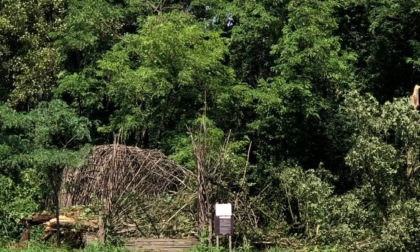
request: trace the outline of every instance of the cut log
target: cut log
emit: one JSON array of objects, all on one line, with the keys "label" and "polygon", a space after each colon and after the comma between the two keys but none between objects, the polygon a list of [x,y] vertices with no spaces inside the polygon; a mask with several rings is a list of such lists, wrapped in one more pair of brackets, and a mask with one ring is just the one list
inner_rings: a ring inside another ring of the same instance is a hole
[{"label": "cut log", "polygon": [[37,225],[44,224],[45,222],[50,220],[56,216],[54,214],[44,213],[37,213],[32,216],[28,218],[23,219],[22,222],[27,222],[31,225]]},{"label": "cut log", "polygon": [[[62,217],[60,214],[59,219],[60,226],[70,226],[76,223],[76,220],[74,219],[63,215]],[[46,222],[45,221],[45,225],[53,227],[57,225],[57,218],[53,218]]]},{"label": "cut log", "polygon": [[49,239],[49,238],[53,236],[55,229],[54,229],[50,227],[46,227],[44,230],[42,240],[45,241]]}]

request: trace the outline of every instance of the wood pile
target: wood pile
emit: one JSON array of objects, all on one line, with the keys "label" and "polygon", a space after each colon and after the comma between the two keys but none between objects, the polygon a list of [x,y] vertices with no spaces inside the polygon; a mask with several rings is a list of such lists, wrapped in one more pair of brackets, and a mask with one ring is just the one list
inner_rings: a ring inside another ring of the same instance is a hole
[{"label": "wood pile", "polygon": [[[157,212],[150,208],[155,206],[154,201],[159,198],[169,198],[177,194],[180,188],[187,188],[185,181],[193,173],[181,166],[177,165],[161,152],[157,150],[151,150],[114,143],[116,144],[95,146],[86,165],[75,169],[64,169],[60,197],[60,207],[66,207],[77,205],[93,206],[101,211],[106,223],[112,227],[114,232],[120,236],[139,234],[147,236],[149,232],[145,231],[141,233],[140,229],[155,229],[159,220],[150,216]],[[149,227],[143,227],[138,218],[140,213],[146,222],[155,222]],[[162,206],[168,208],[168,214],[174,214],[178,209],[173,210],[173,205],[167,205]],[[160,233],[153,230],[153,234]]]},{"label": "wood pile", "polygon": [[[161,152],[157,150],[147,150],[115,143],[111,145],[100,145],[93,148],[88,161],[84,166],[63,171],[59,201],[60,207],[59,224],[63,240],[73,247],[77,247],[84,242],[82,237],[98,238],[99,242],[103,242],[105,226],[105,222],[112,231],[114,236],[129,237],[141,235],[148,236],[152,234],[148,229],[153,231],[153,236],[159,236],[163,233],[158,231],[160,223],[164,229],[175,227],[175,224],[171,225],[170,221],[185,222],[185,218],[179,221],[175,217],[193,201],[182,202],[179,210],[177,205],[167,203],[180,189],[188,187],[184,181],[193,173],[174,163]],[[55,236],[57,229],[57,220],[53,214],[45,213],[38,213],[23,220],[27,228],[22,236],[25,240],[29,239],[31,225],[44,225],[44,231],[42,239],[47,240]],[[86,216],[84,211],[90,208],[90,215]],[[157,206],[156,198],[160,202]],[[163,217],[166,221],[162,222]]]},{"label": "wood pile", "polygon": [[136,147],[117,144],[95,146],[89,160],[88,164],[82,167],[75,169],[65,169],[63,176],[60,204],[63,207],[75,205],[89,205],[94,200],[98,200],[107,204],[106,207],[111,208],[119,204],[124,204],[128,194],[145,195],[151,196],[176,189],[178,185],[184,184],[184,180],[187,174],[191,174],[191,172],[180,166],[175,164],[161,152],[157,150],[147,150]]},{"label": "wood pile", "polygon": [[[98,228],[98,224],[97,220],[98,216],[94,214],[88,208],[78,207],[63,208],[59,217],[60,229],[63,241],[72,247],[79,248],[84,246],[85,244],[84,238],[87,233],[93,234],[97,232]],[[24,242],[30,239],[31,226],[42,225],[44,229],[41,239],[45,241],[56,235],[57,225],[57,220],[54,214],[45,212],[35,214],[30,217],[22,219],[21,222],[25,224],[25,229],[22,234],[20,242]]]},{"label": "wood pile", "polygon": [[[63,231],[64,233],[75,232],[79,233],[80,231],[81,233],[88,232],[93,232],[97,230],[98,226],[97,222],[86,220],[81,221],[64,215],[60,215],[59,218],[60,227]],[[52,236],[55,234],[57,227],[57,218],[53,218],[43,223],[44,227],[44,235],[43,240],[47,240]]]}]

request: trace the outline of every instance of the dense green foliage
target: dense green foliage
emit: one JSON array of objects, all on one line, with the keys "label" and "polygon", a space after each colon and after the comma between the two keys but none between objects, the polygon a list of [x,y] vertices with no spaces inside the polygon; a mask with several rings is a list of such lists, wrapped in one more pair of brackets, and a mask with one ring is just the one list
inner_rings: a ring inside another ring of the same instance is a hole
[{"label": "dense green foliage", "polygon": [[[255,222],[238,221],[236,241],[269,241],[286,248],[299,248],[323,246],[341,250],[412,251],[420,246],[420,181],[420,114],[412,110],[407,98],[420,77],[420,2],[416,0],[230,0],[194,0],[190,1],[158,0],[0,0],[0,243],[18,239],[22,228],[18,223],[21,218],[52,206],[46,201],[56,195],[62,168],[81,165],[89,145],[111,143],[117,131],[126,144],[160,149],[179,163],[194,171],[195,165],[190,136],[204,118],[209,124],[207,139],[203,143],[207,149],[208,165],[218,164],[220,147],[224,146],[224,162],[213,174],[219,188],[250,202]],[[221,195],[212,195],[212,200],[226,200]]]}]

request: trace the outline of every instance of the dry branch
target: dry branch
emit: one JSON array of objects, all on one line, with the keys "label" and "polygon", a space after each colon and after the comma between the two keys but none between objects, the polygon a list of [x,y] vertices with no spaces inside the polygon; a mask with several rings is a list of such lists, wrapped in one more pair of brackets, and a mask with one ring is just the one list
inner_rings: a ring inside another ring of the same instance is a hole
[{"label": "dry branch", "polygon": [[147,150],[115,143],[111,145],[102,145],[94,147],[89,161],[87,165],[76,169],[66,169],[63,174],[63,180],[60,198],[60,203],[62,207],[77,205],[87,205],[99,202],[102,206],[106,217],[111,224],[115,226],[121,226],[120,229],[125,229],[119,221],[125,216],[135,213],[141,204],[146,201],[161,194],[176,191],[180,185],[185,186],[184,180],[191,172],[182,167],[175,164],[170,160],[161,152],[157,150]]}]

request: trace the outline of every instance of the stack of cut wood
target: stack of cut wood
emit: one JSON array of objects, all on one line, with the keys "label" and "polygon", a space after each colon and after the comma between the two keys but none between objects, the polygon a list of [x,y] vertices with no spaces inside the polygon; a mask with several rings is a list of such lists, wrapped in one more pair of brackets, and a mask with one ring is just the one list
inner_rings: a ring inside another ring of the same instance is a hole
[{"label": "stack of cut wood", "polygon": [[[44,240],[48,240],[49,238],[55,234],[57,227],[57,218],[53,218],[43,223],[44,227],[45,225],[44,231],[44,235],[42,239]],[[59,220],[60,228],[62,229],[62,233],[68,230],[72,230],[76,223],[76,220],[72,218],[62,215],[59,216]]]},{"label": "stack of cut wood", "polygon": [[[74,247],[81,247],[84,243],[84,237],[89,233],[95,233],[98,229],[98,224],[97,215],[90,213],[87,215],[83,208],[73,207],[71,208],[63,209],[62,213],[59,217],[60,233],[63,241]],[[22,220],[26,228],[22,234],[21,242],[29,240],[31,226],[40,225],[44,225],[44,230],[42,239],[45,241],[56,235],[57,227],[57,218],[52,214],[45,212],[37,213],[30,217]]]},{"label": "stack of cut wood", "polygon": [[[96,232],[98,228],[97,222],[92,220],[83,220],[70,217],[64,215],[60,215],[59,218],[60,229],[64,239],[70,241],[74,240],[78,243],[83,241],[83,237],[86,232]],[[56,234],[57,226],[57,218],[53,218],[43,223],[45,227],[44,229],[43,240],[47,240],[51,237]]]}]

